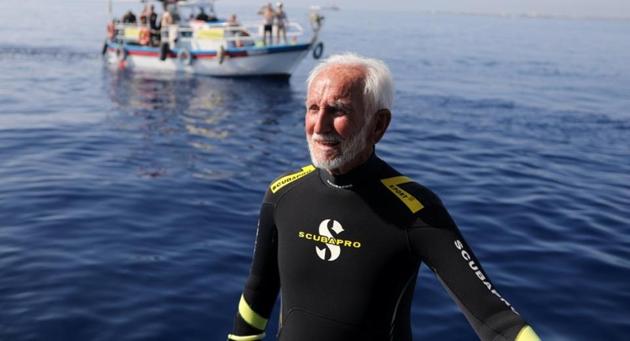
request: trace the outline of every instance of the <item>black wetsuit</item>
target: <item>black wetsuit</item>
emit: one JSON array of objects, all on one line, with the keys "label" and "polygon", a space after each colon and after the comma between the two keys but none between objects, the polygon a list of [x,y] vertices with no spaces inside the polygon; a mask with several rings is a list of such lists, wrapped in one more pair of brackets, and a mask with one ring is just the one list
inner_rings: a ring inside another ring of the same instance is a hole
[{"label": "black wetsuit", "polygon": [[342,176],[335,177],[322,170],[309,166],[275,180],[267,191],[261,210],[253,262],[229,340],[261,340],[278,292],[281,287],[281,325],[278,338],[283,341],[313,341],[384,340],[411,341],[410,310],[416,279],[421,262],[427,264],[439,278],[482,340],[523,340],[537,340],[533,331],[495,289],[438,197],[426,188],[403,176],[374,155],[365,164]]}]

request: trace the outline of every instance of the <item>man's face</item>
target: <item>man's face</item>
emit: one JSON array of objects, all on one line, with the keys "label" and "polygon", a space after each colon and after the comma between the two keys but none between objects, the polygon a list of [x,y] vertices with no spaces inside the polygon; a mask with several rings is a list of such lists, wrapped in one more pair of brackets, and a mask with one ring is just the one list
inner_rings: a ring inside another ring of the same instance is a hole
[{"label": "man's face", "polygon": [[372,152],[372,142],[368,142],[371,124],[367,121],[364,113],[363,90],[364,71],[360,67],[338,66],[331,66],[321,72],[312,82],[307,94],[305,122],[305,131],[312,162],[318,167],[326,169],[334,173],[345,173],[366,160]]}]

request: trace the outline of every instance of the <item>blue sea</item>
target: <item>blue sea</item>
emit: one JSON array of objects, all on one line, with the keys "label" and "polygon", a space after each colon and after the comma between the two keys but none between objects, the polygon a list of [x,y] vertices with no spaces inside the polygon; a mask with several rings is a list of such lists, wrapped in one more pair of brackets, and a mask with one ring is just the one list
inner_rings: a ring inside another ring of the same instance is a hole
[{"label": "blue sea", "polygon": [[[305,78],[317,61],[307,57],[288,82],[259,79],[221,79],[107,69],[100,55],[107,17],[105,1],[20,1],[0,1],[0,340],[223,340],[229,331],[251,259],[259,205],[268,183],[280,174],[309,163],[303,132]],[[350,50],[387,61],[397,84],[393,122],[377,152],[400,171],[432,189],[441,197],[496,286],[545,340],[628,340],[630,325],[630,21],[478,16],[400,12],[342,10],[327,13],[322,34],[326,55]],[[476,340],[474,332],[430,271],[421,268],[412,311],[414,340]],[[256,9],[239,7],[226,1],[215,5],[222,17],[236,11],[242,19],[255,18]],[[306,23],[306,9],[287,7],[289,18]],[[266,340],[273,340],[278,318],[274,318]]]}]

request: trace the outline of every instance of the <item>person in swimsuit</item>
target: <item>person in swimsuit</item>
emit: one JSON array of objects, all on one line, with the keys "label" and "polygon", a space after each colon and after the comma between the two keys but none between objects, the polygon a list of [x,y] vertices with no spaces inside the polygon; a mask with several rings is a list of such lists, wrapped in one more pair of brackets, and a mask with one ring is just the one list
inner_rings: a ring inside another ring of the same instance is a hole
[{"label": "person in swimsuit", "polygon": [[277,9],[275,12],[276,36],[276,40],[277,44],[281,44],[281,36],[285,44],[288,43],[286,34],[287,16],[284,10],[282,2],[277,2]]},{"label": "person in swimsuit", "polygon": [[[258,13],[258,14],[262,15],[263,19],[263,42],[265,45],[272,44],[272,34],[273,24],[275,13],[272,5],[273,4],[269,3],[262,7]],[[267,40],[268,36],[269,38],[268,43]]]}]

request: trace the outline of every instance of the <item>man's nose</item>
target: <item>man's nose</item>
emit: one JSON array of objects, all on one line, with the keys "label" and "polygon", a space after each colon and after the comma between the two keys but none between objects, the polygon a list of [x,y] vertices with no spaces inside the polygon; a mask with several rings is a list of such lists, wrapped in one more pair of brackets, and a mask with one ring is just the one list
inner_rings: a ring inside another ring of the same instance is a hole
[{"label": "man's nose", "polygon": [[330,132],[332,129],[332,115],[323,108],[321,108],[315,117],[314,132],[315,133],[321,134]]}]

